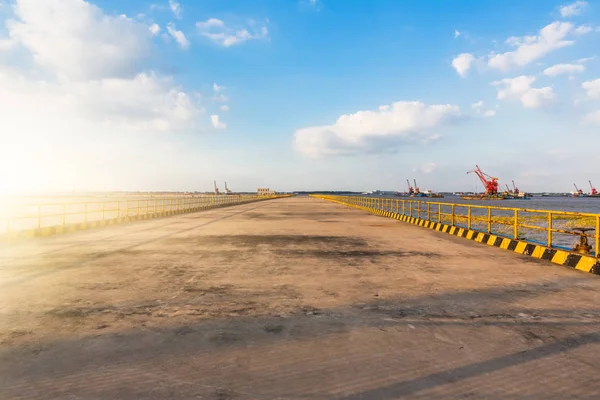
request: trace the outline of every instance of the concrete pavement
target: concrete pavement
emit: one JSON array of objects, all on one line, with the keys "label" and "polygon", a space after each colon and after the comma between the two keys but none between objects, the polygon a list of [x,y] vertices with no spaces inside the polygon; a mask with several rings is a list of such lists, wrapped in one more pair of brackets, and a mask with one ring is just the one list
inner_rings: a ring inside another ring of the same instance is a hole
[{"label": "concrete pavement", "polygon": [[473,398],[502,399],[595,399],[600,397],[600,388],[595,371],[600,365],[600,278],[476,243],[316,199],[297,197],[231,207],[0,246],[0,399],[381,399],[404,398],[424,399]]}]

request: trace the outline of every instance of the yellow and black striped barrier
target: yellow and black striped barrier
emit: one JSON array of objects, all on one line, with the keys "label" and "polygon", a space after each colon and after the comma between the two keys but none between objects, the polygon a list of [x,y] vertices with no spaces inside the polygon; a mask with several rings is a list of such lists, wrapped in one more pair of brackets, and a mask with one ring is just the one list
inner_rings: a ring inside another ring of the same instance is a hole
[{"label": "yellow and black striped barrier", "polygon": [[529,256],[582,271],[600,275],[600,258],[585,254],[563,250],[521,240],[478,231],[441,222],[438,222],[403,214],[344,201],[344,196],[328,196],[312,195],[312,197],[318,198],[359,209],[379,215],[415,225],[435,230],[489,245],[512,251],[519,254]]}]

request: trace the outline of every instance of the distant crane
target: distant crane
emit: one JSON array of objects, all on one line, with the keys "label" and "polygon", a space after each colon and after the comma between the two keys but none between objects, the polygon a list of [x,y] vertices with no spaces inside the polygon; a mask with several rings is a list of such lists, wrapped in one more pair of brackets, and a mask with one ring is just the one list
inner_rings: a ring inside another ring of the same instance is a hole
[{"label": "distant crane", "polygon": [[591,179],[589,182],[591,190],[591,195],[598,195],[598,191],[593,186],[591,182]]},{"label": "distant crane", "polygon": [[409,195],[413,195],[414,193],[414,189],[410,184],[409,180],[407,178],[407,183],[409,190]]},{"label": "distant crane", "polygon": [[576,184],[574,184],[574,186],[576,190],[576,196],[583,196],[583,190],[578,188]]},{"label": "distant crane", "polygon": [[417,185],[416,179],[414,179],[415,190],[415,194],[418,195],[420,194],[420,190],[418,186]]},{"label": "distant crane", "polygon": [[512,180],[513,187],[514,191],[514,194],[517,195],[519,194],[519,190],[516,186],[514,180]]},{"label": "distant crane", "polygon": [[216,181],[214,181],[214,187],[215,195],[219,195],[220,193],[219,188],[217,186]]},{"label": "distant crane", "polygon": [[228,188],[227,183],[226,181],[225,183],[225,188],[226,194],[232,194],[232,191]]},{"label": "distant crane", "polygon": [[481,197],[493,196],[498,195],[498,178],[489,175],[482,172],[478,165],[476,165],[476,169],[467,172],[467,174],[471,173],[475,173],[481,181],[485,189],[485,193]]}]

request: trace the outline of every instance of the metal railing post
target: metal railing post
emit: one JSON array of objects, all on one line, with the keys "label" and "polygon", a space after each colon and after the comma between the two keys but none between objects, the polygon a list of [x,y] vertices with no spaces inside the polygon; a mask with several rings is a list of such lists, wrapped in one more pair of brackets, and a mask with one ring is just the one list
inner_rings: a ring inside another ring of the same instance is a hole
[{"label": "metal railing post", "polygon": [[441,204],[438,204],[438,217],[437,222],[439,223],[443,222],[441,220]]},{"label": "metal railing post", "polygon": [[409,201],[409,208],[410,216],[412,219],[413,215],[413,205],[412,201]]},{"label": "metal railing post", "polygon": [[516,241],[518,238],[518,218],[519,214],[518,210],[515,209],[514,211],[513,232],[513,237]]},{"label": "metal railing post", "polygon": [[405,202],[406,201],[402,200],[402,214],[405,215]]},{"label": "metal railing post", "polygon": [[467,216],[468,222],[467,228],[470,230],[471,228],[471,218],[472,220],[471,206],[467,206],[468,210]]},{"label": "metal railing post", "polygon": [[548,212],[548,228],[547,245],[548,247],[552,247],[552,240],[553,242],[552,235],[553,224],[552,217],[552,212]]},{"label": "metal railing post", "polygon": [[487,233],[490,234],[491,232],[491,207],[488,207],[487,224]]},{"label": "metal railing post", "polygon": [[596,217],[596,257],[600,257],[600,215],[599,215],[597,216]]},{"label": "metal railing post", "polygon": [[419,200],[417,203],[418,209],[418,213],[417,218],[420,219],[421,219],[421,203]]},{"label": "metal railing post", "polygon": [[451,226],[455,226],[455,206],[456,205],[452,204],[451,209]]},{"label": "metal railing post", "polygon": [[431,204],[429,203],[427,203],[427,220],[430,221],[431,217],[431,206],[430,208]]}]

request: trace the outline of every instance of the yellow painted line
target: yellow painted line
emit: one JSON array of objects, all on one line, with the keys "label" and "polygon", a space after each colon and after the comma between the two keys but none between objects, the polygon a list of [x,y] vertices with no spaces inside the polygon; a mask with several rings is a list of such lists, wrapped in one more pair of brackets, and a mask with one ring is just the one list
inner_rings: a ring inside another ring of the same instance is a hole
[{"label": "yellow painted line", "polygon": [[517,253],[522,254],[524,253],[527,243],[523,242],[519,242],[516,247],[514,251]]}]

